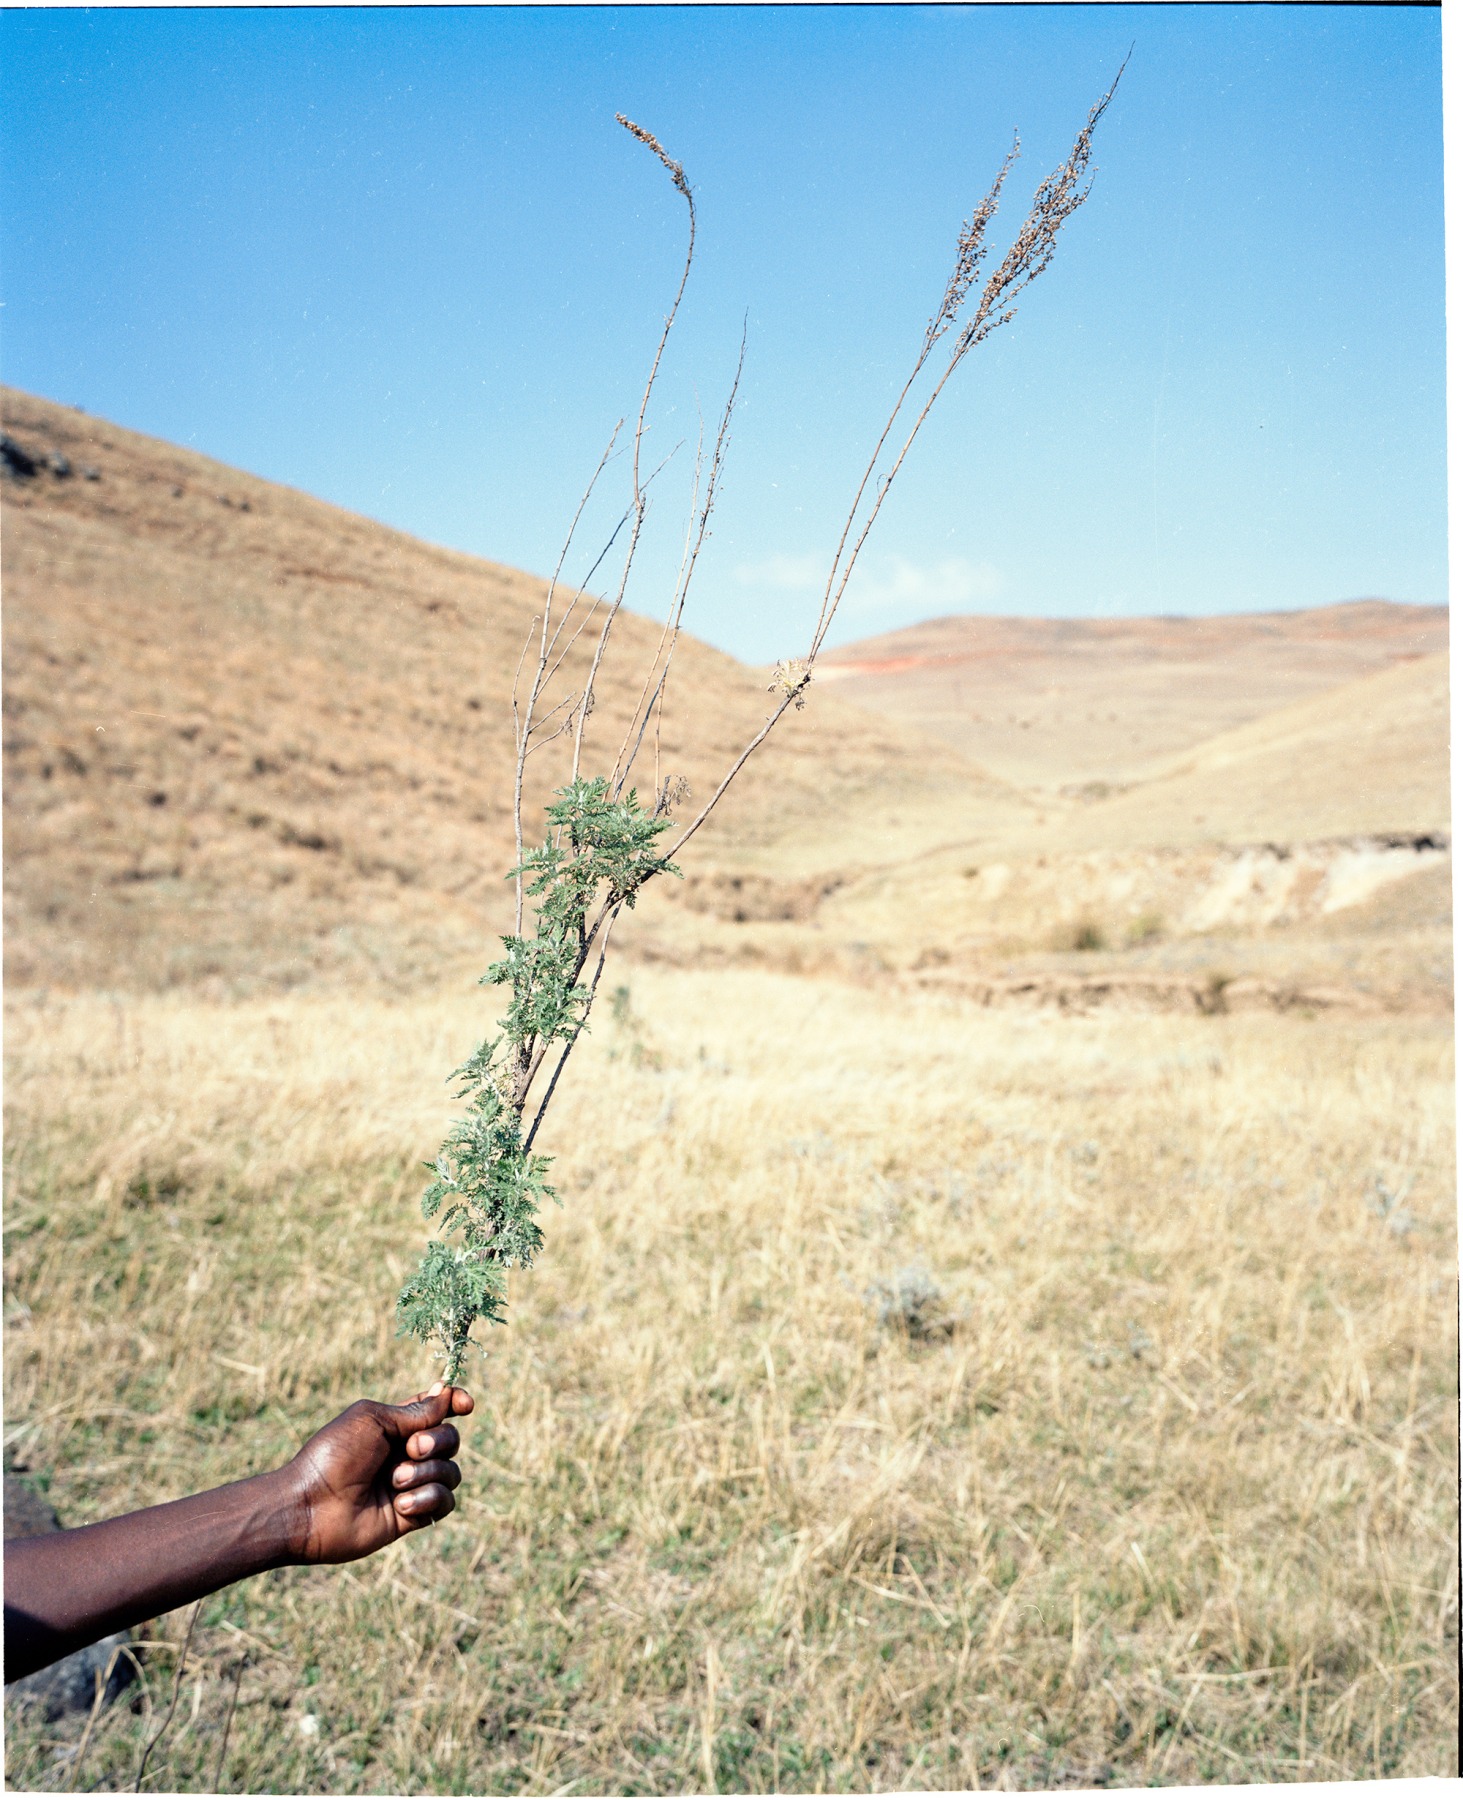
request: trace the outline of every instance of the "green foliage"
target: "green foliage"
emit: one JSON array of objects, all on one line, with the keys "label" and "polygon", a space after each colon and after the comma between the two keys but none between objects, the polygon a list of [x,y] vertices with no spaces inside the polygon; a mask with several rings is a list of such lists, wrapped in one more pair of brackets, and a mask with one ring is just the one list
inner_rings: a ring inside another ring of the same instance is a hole
[{"label": "green foliage", "polygon": [[642,807],[633,788],[622,799],[611,799],[606,777],[576,780],[558,792],[546,810],[551,829],[542,848],[525,856],[524,872],[533,874],[527,892],[544,896],[539,922],[579,920],[602,883],[614,898],[633,905],[636,892],[652,874],[663,871],[679,873],[668,860],[655,854],[655,844],[670,822]]},{"label": "green foliage", "polygon": [[434,1178],[423,1196],[422,1211],[439,1233],[397,1299],[399,1331],[438,1347],[446,1360],[444,1379],[457,1380],[476,1320],[504,1323],[505,1270],[531,1267],[543,1237],[536,1218],[543,1199],[558,1199],[546,1176],[550,1159],[532,1154],[522,1123],[534,1079],[551,1044],[561,1042],[564,1057],[586,1024],[594,990],[580,981],[590,954],[622,906],[633,906],[640,889],[657,872],[680,873],[655,848],[670,820],[641,806],[634,790],[616,799],[605,777],[572,780],[547,807],[548,835],[508,877],[524,879],[524,893],[537,904],[534,934],[503,937],[504,954],[481,979],[510,989],[497,1036],[484,1042],[451,1076],[467,1111],[453,1123],[432,1168]]}]

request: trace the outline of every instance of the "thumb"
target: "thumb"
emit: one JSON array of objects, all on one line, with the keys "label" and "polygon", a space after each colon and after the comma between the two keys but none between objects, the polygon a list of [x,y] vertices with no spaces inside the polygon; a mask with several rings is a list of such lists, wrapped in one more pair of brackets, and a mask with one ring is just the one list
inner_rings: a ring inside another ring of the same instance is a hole
[{"label": "thumb", "polygon": [[379,1415],[392,1431],[405,1438],[420,1430],[435,1427],[449,1417],[453,1409],[454,1389],[440,1385],[437,1389],[409,1402],[397,1405],[380,1405]]}]

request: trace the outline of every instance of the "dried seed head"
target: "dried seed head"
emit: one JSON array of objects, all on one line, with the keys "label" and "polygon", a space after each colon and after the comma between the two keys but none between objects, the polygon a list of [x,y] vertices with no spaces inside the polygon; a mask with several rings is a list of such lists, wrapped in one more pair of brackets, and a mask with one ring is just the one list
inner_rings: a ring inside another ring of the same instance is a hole
[{"label": "dried seed head", "polygon": [[683,165],[672,158],[652,133],[631,120],[623,114],[616,113],[617,121],[633,136],[655,154],[669,173],[674,184],[690,204],[692,198],[691,191],[684,172]]},{"label": "dried seed head", "polygon": [[[1090,180],[1083,184],[1090,165],[1092,132],[1109,105],[1126,66],[1126,57],[1108,91],[1095,103],[1064,164],[1045,178],[1036,191],[1026,220],[998,269],[988,280],[976,311],[959,334],[953,355],[956,360],[1015,315],[1014,298],[1050,265],[1059,229],[1086,200],[1090,192]],[[1005,172],[1004,166],[993,193],[997,193]]]},{"label": "dried seed head", "polygon": [[801,709],[805,703],[805,691],[812,678],[810,666],[806,658],[782,659],[775,666],[772,680],[768,686],[768,692],[779,692],[792,699],[796,708]]},{"label": "dried seed head", "polygon": [[990,189],[961,230],[957,244],[957,255],[939,310],[927,327],[926,344],[931,346],[956,319],[975,281],[988,249],[985,239],[986,230],[998,208],[1001,191],[1012,166],[1020,154],[1020,140],[1018,132]]}]

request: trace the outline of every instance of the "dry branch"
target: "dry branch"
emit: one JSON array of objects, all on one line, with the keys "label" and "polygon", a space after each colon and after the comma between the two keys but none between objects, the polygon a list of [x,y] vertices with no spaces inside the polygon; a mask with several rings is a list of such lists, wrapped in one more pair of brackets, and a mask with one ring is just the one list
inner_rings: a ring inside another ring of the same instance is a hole
[{"label": "dry branch", "polygon": [[[1039,185],[1021,229],[969,309],[988,251],[988,233],[1019,150],[1018,138],[958,236],[954,264],[903,386],[879,433],[840,531],[806,657],[777,664],[773,710],[666,852],[673,787],[659,772],[659,731],[666,690],[691,584],[709,534],[745,360],[746,333],[707,465],[698,449],[682,556],[660,633],[608,775],[588,778],[583,773],[586,728],[607,649],[627,594],[646,518],[648,485],[640,470],[650,403],[694,261],[697,211],[685,171],[652,133],[620,114],[619,123],[658,159],[687,205],[687,243],[680,278],[642,388],[631,446],[629,500],[594,569],[629,526],[615,591],[608,603],[585,595],[583,584],[560,606],[559,582],[584,515],[624,425],[617,425],[576,510],[538,620],[533,676],[521,687],[534,633],[525,644],[514,683],[515,926],[502,958],[483,979],[511,990],[501,1029],[457,1073],[471,1109],[445,1142],[423,1208],[457,1244],[436,1239],[398,1302],[403,1329],[442,1344],[448,1381],[456,1380],[476,1318],[501,1321],[505,1269],[530,1265],[542,1239],[535,1220],[538,1199],[553,1193],[533,1147],[564,1069],[588,1022],[616,920],[705,823],[743,767],[791,707],[802,708],[818,655],[890,489],[953,371],[976,345],[1014,317],[1016,298],[1050,265],[1059,230],[1088,197],[1092,133],[1113,97],[1121,70],[1092,109],[1066,160]],[[539,849],[528,849],[523,826],[527,759],[573,728],[569,778],[548,808],[548,833]],[[569,697],[549,698],[548,687],[601,607],[600,626],[581,686]],[[886,469],[879,466],[939,344],[953,331],[954,343]],[[628,783],[652,725],[656,744],[655,799],[645,807]],[[522,1129],[535,1084],[556,1043],[560,1049],[526,1132]],[[525,901],[536,902],[535,935],[525,937]],[[580,979],[593,958],[595,972],[586,988]]]}]

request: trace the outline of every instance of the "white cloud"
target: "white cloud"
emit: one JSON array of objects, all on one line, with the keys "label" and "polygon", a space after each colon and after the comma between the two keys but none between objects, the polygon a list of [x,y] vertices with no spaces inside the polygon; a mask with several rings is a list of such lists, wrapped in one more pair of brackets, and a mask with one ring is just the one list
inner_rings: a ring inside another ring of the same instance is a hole
[{"label": "white cloud", "polygon": [[[968,610],[999,595],[1004,585],[1000,571],[990,563],[976,563],[958,555],[923,564],[894,554],[860,560],[839,610],[847,618],[921,619]],[[811,555],[774,554],[758,562],[740,564],[733,573],[739,584],[787,594],[815,596],[820,593],[827,576],[826,563]]]},{"label": "white cloud", "polygon": [[895,554],[859,563],[842,604],[849,615],[864,618],[874,615],[907,619],[921,619],[965,611],[995,598],[1004,587],[1000,571],[990,563],[974,563],[959,555],[923,565]]},{"label": "white cloud", "polygon": [[811,555],[774,554],[757,562],[739,564],[734,571],[734,577],[739,584],[787,593],[805,594],[819,592],[827,578],[827,561]]}]

